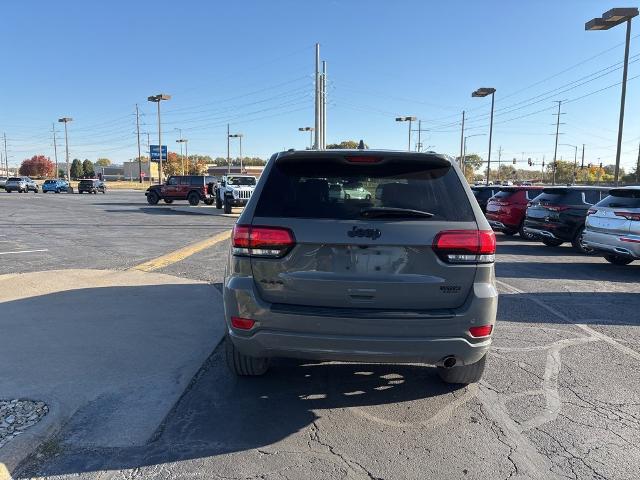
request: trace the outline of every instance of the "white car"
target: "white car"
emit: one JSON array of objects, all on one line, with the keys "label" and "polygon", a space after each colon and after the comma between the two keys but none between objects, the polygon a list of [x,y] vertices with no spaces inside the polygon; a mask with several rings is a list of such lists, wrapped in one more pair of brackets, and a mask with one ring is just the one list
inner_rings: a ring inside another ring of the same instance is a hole
[{"label": "white car", "polygon": [[223,176],[215,191],[216,208],[220,209],[224,207],[224,213],[229,214],[233,206],[239,206],[244,207],[249,201],[257,183],[256,177],[249,175],[239,175],[227,175]]},{"label": "white car", "polygon": [[346,183],[342,186],[344,193],[344,198],[347,199],[366,200],[370,200],[372,197],[371,193],[363,187],[361,183],[355,182],[350,183]]}]

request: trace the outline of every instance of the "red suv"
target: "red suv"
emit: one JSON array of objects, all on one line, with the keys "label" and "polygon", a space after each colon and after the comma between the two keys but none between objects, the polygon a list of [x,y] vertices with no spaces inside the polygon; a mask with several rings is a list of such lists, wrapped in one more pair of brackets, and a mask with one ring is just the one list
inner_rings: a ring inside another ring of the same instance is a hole
[{"label": "red suv", "polygon": [[514,235],[518,232],[521,237],[528,240],[533,239],[532,235],[524,232],[523,225],[528,202],[540,194],[542,190],[542,186],[515,186],[511,187],[501,187],[497,193],[488,201],[486,211],[486,216],[491,226],[494,230],[501,231],[507,235]]}]

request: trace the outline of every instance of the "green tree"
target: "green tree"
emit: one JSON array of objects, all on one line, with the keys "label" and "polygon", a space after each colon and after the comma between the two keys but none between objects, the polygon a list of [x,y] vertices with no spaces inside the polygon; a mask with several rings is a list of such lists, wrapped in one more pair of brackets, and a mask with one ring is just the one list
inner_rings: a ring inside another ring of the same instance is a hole
[{"label": "green tree", "polygon": [[111,165],[111,161],[107,158],[99,158],[95,163],[96,166],[106,167],[110,165]]},{"label": "green tree", "polygon": [[73,159],[72,163],[70,167],[70,172],[71,176],[73,179],[77,179],[81,178],[84,174],[83,166],[81,161],[78,159]]},{"label": "green tree", "polygon": [[90,160],[86,159],[82,162],[83,176],[88,178],[92,178],[95,176],[95,172],[93,163]]},{"label": "green tree", "polygon": [[[346,140],[336,144],[330,144],[326,146],[326,149],[357,149],[359,144],[359,142],[358,141],[350,140]],[[368,145],[365,144],[365,148],[368,148]]]},{"label": "green tree", "polygon": [[60,168],[58,170],[58,178],[64,178],[66,177],[66,173],[64,169]]},{"label": "green tree", "polygon": [[[479,155],[475,154],[471,154],[469,155],[465,155],[463,163],[463,169],[465,177],[469,183],[473,183],[475,179],[477,169],[481,168],[483,163],[483,159]],[[460,156],[455,159],[459,162]]]}]

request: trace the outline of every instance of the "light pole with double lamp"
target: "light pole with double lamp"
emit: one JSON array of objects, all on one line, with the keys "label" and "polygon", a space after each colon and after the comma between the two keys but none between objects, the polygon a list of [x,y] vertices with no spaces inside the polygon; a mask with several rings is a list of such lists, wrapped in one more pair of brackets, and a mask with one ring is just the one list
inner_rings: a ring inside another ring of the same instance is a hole
[{"label": "light pole with double lamp", "polygon": [[238,133],[236,134],[231,134],[230,133],[229,138],[238,138],[239,140],[239,145],[240,165],[240,172],[242,175],[243,171],[243,167],[242,150],[242,141],[243,135],[242,133]]},{"label": "light pole with double lamp", "polygon": [[417,117],[413,116],[405,116],[401,117],[396,117],[395,121],[399,122],[403,122],[407,121],[409,122],[408,139],[408,151],[411,151],[411,138],[412,126],[412,122],[417,120]]},{"label": "light pole with double lamp", "polygon": [[487,161],[487,166],[486,185],[489,186],[490,176],[490,168],[491,156],[492,138],[493,118],[494,110],[495,88],[488,87],[484,87],[478,89],[472,93],[472,97],[485,97],[491,95],[492,100],[491,103],[490,128],[489,135],[489,145]]},{"label": "light pole with double lamp", "polygon": [[170,100],[171,96],[167,94],[159,94],[148,97],[148,101],[157,103],[158,130],[158,137],[159,159],[159,175],[158,173],[159,184],[162,184],[163,172],[162,153],[161,130],[161,120],[160,105],[161,101],[166,100]]},{"label": "light pole with double lamp", "polygon": [[314,128],[312,127],[299,127],[298,130],[302,132],[309,132],[310,139],[310,143],[309,150],[313,149],[313,134]]},{"label": "light pole with double lamp", "polygon": [[558,145],[572,147],[574,148],[574,160],[573,177],[573,181],[574,185],[576,183],[577,175],[577,152],[578,146],[570,144],[560,144]]},{"label": "light pole with double lamp", "polygon": [[71,179],[70,172],[69,155],[68,142],[67,127],[67,123],[73,120],[72,118],[68,117],[63,117],[58,120],[58,122],[63,123],[64,123],[65,135],[65,144],[66,164],[67,176],[67,180],[70,184]]},{"label": "light pole with double lamp", "polygon": [[639,14],[638,8],[614,8],[606,12],[599,18],[595,18],[585,23],[585,31],[602,30],[607,30],[618,25],[626,22],[626,37],[621,98],[619,118],[615,169],[614,176],[615,187],[619,185],[619,174],[623,128],[628,66],[631,26],[631,19]]}]

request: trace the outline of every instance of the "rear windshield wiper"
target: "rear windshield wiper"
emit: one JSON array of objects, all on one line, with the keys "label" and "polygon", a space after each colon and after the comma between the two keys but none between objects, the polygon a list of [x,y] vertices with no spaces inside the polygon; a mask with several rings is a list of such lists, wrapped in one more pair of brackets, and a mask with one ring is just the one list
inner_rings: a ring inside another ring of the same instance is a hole
[{"label": "rear windshield wiper", "polygon": [[434,216],[434,214],[429,212],[413,209],[389,207],[370,207],[368,208],[364,208],[360,210],[360,216],[368,218],[391,217],[415,217],[430,218]]}]

